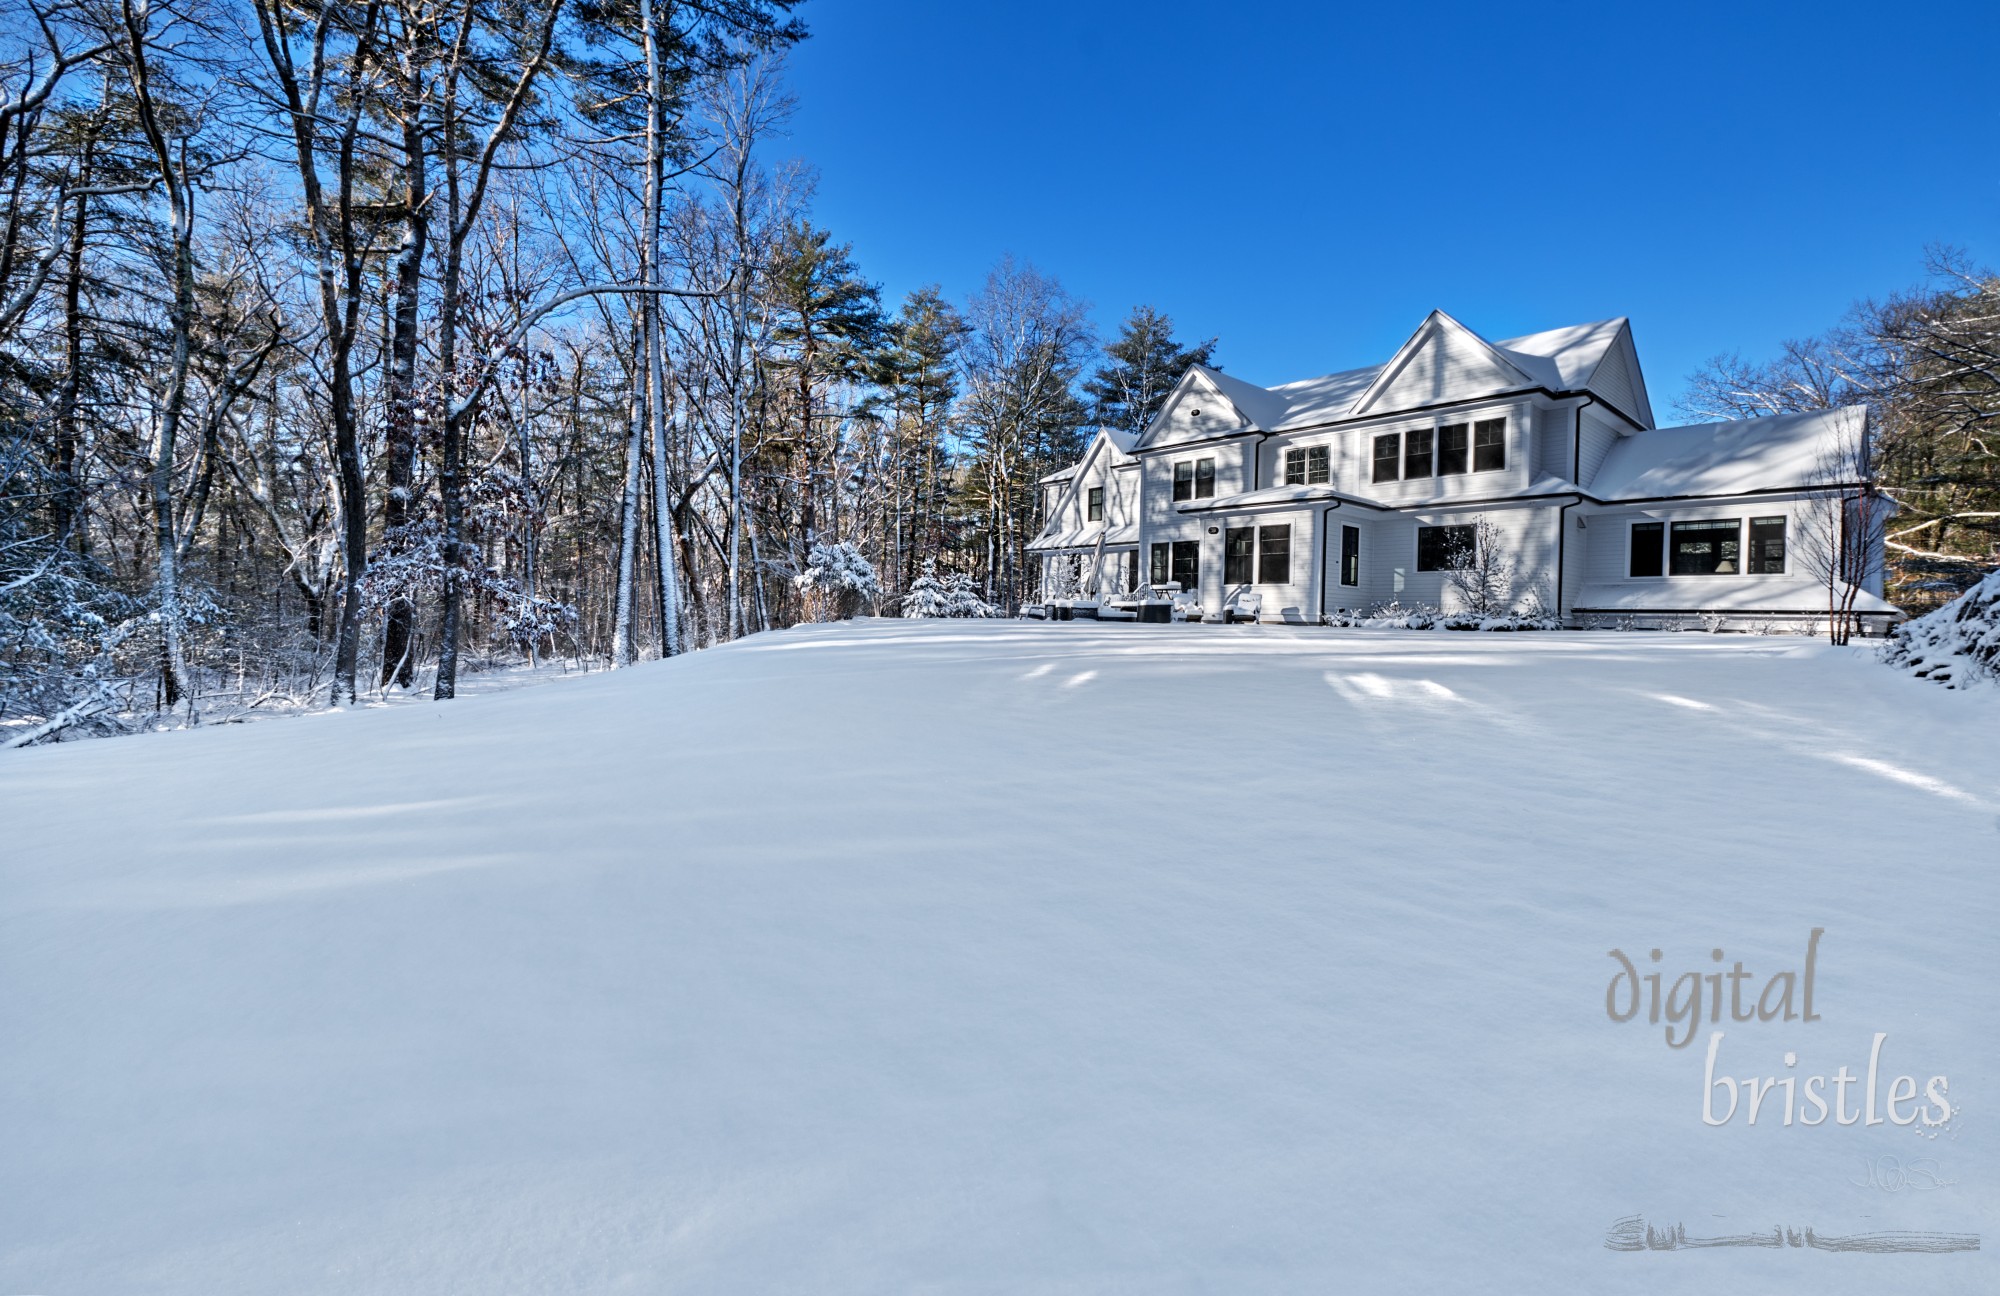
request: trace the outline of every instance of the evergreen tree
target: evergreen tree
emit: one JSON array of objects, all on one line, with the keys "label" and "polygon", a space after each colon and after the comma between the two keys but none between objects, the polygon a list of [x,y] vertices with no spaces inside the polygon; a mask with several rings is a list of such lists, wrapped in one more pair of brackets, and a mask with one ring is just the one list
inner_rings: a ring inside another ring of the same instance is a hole
[{"label": "evergreen tree", "polygon": [[1171,318],[1151,306],[1136,306],[1122,324],[1119,336],[1103,348],[1107,361],[1083,387],[1091,403],[1091,419],[1101,426],[1136,433],[1143,430],[1159,410],[1168,393],[1192,364],[1211,365],[1216,338],[1185,348],[1174,340]]},{"label": "evergreen tree", "polygon": [[950,496],[948,435],[951,407],[959,392],[954,366],[968,326],[935,284],[911,291],[889,331],[890,340],[880,377],[892,415],[890,431],[899,510],[895,522],[894,542],[902,554],[903,585],[911,588],[920,565],[935,557],[944,544],[944,519]]}]

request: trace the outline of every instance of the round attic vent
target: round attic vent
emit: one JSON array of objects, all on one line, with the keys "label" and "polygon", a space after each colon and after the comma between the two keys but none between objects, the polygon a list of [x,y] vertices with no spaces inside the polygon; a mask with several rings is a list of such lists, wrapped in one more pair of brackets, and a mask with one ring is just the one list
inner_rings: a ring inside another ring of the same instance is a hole
[{"label": "round attic vent", "polygon": [[1190,411],[1190,417],[1200,417],[1202,413],[1202,410],[1198,408],[1192,408]]}]

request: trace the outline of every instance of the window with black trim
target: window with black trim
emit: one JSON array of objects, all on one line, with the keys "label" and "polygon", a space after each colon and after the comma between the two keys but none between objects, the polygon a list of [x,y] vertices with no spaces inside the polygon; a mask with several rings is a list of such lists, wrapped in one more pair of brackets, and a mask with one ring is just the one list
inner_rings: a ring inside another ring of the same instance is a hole
[{"label": "window with black trim", "polygon": [[1439,475],[1461,475],[1468,471],[1469,437],[1469,428],[1466,423],[1443,425],[1437,429],[1437,458]]},{"label": "window with black trim", "polygon": [[1753,574],[1782,575],[1786,568],[1786,518],[1782,516],[1769,517],[1754,517],[1749,520],[1749,534],[1750,546],[1749,571]]},{"label": "window with black trim", "polygon": [[1375,436],[1373,440],[1373,469],[1372,482],[1379,483],[1398,480],[1401,455],[1401,433],[1389,433]]},{"label": "window with black trim", "polygon": [[1156,542],[1150,546],[1149,580],[1151,584],[1158,585],[1166,583],[1170,577],[1171,545],[1165,542]]},{"label": "window with black trim", "polygon": [[1461,555],[1471,555],[1476,544],[1476,528],[1472,525],[1418,526],[1416,568],[1420,572],[1444,571],[1453,569],[1461,563]]},{"label": "window with black trim", "polygon": [[1408,431],[1404,437],[1405,450],[1403,475],[1405,479],[1427,478],[1433,475],[1433,461],[1434,431],[1427,429]]},{"label": "window with black trim", "polygon": [[1361,529],[1354,526],[1343,526],[1341,530],[1341,568],[1340,583],[1344,586],[1359,586]]},{"label": "window with black trim", "polygon": [[1200,584],[1199,567],[1200,541],[1172,541],[1171,578],[1185,590],[1198,589]]},{"label": "window with black trim", "polygon": [[1225,569],[1223,579],[1226,585],[1251,583],[1256,546],[1256,531],[1253,527],[1226,528],[1224,549]]},{"label": "window with black trim", "polygon": [[1473,471],[1478,472],[1503,470],[1506,466],[1506,452],[1505,441],[1506,419],[1479,420],[1474,426],[1473,447]]},{"label": "window with black trim", "polygon": [[1172,500],[1177,502],[1193,499],[1194,477],[1194,463],[1190,459],[1173,463]]},{"label": "window with black trim", "polygon": [[1137,549],[1126,551],[1124,563],[1125,572],[1124,591],[1129,592],[1137,589],[1139,582],[1139,555]]},{"label": "window with black trim", "polygon": [[1265,525],[1258,528],[1258,584],[1289,584],[1289,561],[1291,525],[1279,525]]},{"label": "window with black trim", "polygon": [[1195,461],[1194,485],[1194,498],[1212,498],[1215,492],[1215,462],[1213,458],[1203,458]]},{"label": "window with black trim", "polygon": [[1659,577],[1664,575],[1664,523],[1656,522],[1635,522],[1631,525],[1628,570],[1630,577]]},{"label": "window with black trim", "polygon": [[1670,570],[1673,575],[1739,574],[1741,570],[1741,520],[1733,518],[1695,521],[1677,521],[1670,524]]},{"label": "window with black trim", "polygon": [[1327,484],[1330,479],[1330,464],[1328,447],[1323,446],[1287,449],[1284,462],[1284,485]]},{"label": "window with black trim", "polygon": [[1101,487],[1093,487],[1088,489],[1087,498],[1087,521],[1099,521],[1103,520],[1105,490]]}]

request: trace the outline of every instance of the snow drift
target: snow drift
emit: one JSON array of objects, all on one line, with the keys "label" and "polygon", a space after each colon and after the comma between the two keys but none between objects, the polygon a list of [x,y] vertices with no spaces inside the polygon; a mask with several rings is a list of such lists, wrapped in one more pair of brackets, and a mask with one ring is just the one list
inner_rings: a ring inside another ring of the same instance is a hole
[{"label": "snow drift", "polygon": [[[1946,694],[1850,651],[1755,636],[1497,634],[911,619],[801,628],[634,669],[453,702],[28,749],[0,761],[0,1293],[226,1296],[676,1294],[1571,1293],[1611,1296],[2000,1291],[1991,1251],[1898,1256],[1694,1245],[1713,1236],[1969,1235],[1997,1216],[1992,934],[2000,920],[2000,693]],[[1733,1078],[1866,1072],[1876,1031],[1884,1076],[1945,1076],[1968,1116],[1934,1138],[1895,1125],[1798,1127],[1701,1124],[1704,1038],[1676,1051],[1648,1021],[1606,1019],[1615,948],[1648,971],[1800,969],[1815,927],[1814,1022],[1727,1023],[1719,1059]],[[1888,1191],[1888,1159],[1931,1161],[1943,1189]]]}]

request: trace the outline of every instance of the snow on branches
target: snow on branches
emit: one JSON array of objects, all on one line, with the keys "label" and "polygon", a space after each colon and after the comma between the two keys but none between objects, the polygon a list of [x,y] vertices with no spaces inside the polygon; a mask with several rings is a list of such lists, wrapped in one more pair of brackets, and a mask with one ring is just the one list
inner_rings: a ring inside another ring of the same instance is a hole
[{"label": "snow on branches", "polygon": [[982,599],[968,574],[955,571],[941,578],[935,571],[935,562],[926,560],[923,572],[912,585],[902,604],[902,617],[907,618],[991,618],[1001,615],[1000,609]]},{"label": "snow on branches", "polygon": [[1924,616],[1896,628],[1884,658],[1891,665],[1911,670],[1916,676],[1957,688],[1981,679],[2000,680],[2000,570],[1987,574],[1982,581],[1952,602]]},{"label": "snow on branches", "polygon": [[826,621],[850,618],[882,593],[878,578],[873,567],[853,544],[845,542],[832,543],[816,542],[811,548],[806,569],[794,579],[812,621]]}]

